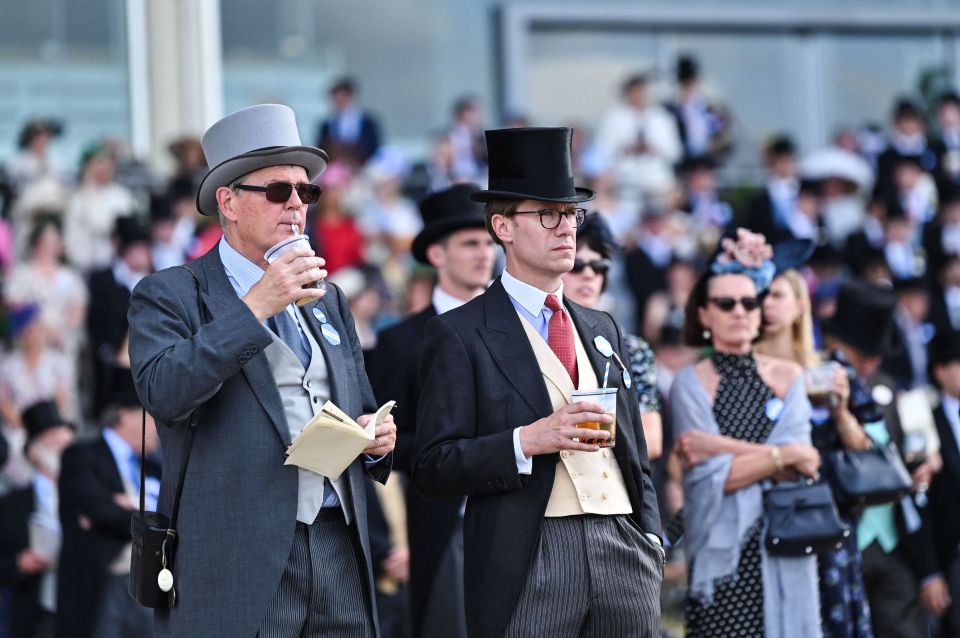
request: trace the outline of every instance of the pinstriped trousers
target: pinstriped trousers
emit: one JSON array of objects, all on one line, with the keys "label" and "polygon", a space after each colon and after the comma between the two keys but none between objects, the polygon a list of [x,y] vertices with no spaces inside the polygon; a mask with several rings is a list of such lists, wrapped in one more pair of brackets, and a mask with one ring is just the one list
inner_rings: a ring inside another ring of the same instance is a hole
[{"label": "pinstriped trousers", "polygon": [[553,638],[621,637],[660,638],[660,588],[662,577],[662,563],[659,551],[626,516],[602,516],[584,515],[544,519],[537,551],[515,611],[504,633],[506,637],[527,638],[531,636],[549,636]]},{"label": "pinstriped trousers", "polygon": [[260,638],[317,638],[324,636],[367,638],[375,635],[366,593],[349,529],[340,507],[322,509],[312,525],[297,523],[292,548],[277,592],[257,633]]}]

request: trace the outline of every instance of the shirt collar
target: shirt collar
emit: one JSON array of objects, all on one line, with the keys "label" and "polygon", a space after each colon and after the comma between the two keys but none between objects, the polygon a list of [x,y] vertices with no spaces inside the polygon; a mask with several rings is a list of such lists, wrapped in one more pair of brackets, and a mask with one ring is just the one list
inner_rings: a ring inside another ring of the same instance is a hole
[{"label": "shirt collar", "polygon": [[146,277],[146,273],[142,273],[132,270],[124,260],[117,258],[114,262],[112,269],[113,275],[116,281],[132,292],[135,287],[142,279]]},{"label": "shirt collar", "polygon": [[[951,396],[945,393],[941,393],[941,405],[948,420],[955,434],[960,434],[960,399]],[[960,443],[960,437],[957,442]]]},{"label": "shirt collar", "polygon": [[220,241],[218,247],[220,257],[227,275],[239,297],[245,296],[252,286],[258,282],[263,276],[265,271],[234,249],[224,236]]},{"label": "shirt collar", "polygon": [[465,302],[443,291],[439,286],[435,286],[432,295],[432,304],[439,315],[462,306]]},{"label": "shirt collar", "polygon": [[103,428],[102,433],[103,439],[107,444],[118,466],[124,474],[129,466],[129,461],[134,454],[133,448],[110,428]]},{"label": "shirt collar", "polygon": [[[533,316],[539,316],[545,305],[545,300],[548,294],[549,294],[515,278],[506,270],[504,270],[501,278],[501,282],[510,297],[511,297]],[[561,306],[563,303],[563,284],[561,280],[559,287],[553,294],[557,296]]]}]

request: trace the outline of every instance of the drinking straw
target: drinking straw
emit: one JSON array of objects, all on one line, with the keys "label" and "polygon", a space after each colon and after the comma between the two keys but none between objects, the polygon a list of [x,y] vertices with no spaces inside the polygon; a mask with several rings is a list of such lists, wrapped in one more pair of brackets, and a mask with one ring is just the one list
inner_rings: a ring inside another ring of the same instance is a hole
[{"label": "drinking straw", "polygon": [[610,362],[609,359],[606,363],[604,376],[603,379],[603,383],[602,388],[605,389],[607,388],[608,379],[610,367]]}]

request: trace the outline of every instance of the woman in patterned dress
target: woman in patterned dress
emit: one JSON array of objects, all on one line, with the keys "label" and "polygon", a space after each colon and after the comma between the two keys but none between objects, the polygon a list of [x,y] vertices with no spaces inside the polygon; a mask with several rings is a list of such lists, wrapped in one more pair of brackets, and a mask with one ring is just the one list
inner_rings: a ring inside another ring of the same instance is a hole
[{"label": "woman in patterned dress", "polygon": [[768,555],[762,543],[763,524],[762,491],[764,482],[817,476],[820,455],[810,443],[810,405],[804,390],[801,366],[794,363],[754,354],[752,346],[760,330],[760,298],[774,275],[770,249],[761,237],[739,230],[738,240],[725,239],[722,252],[694,288],[687,308],[684,339],[692,346],[712,346],[712,355],[681,371],[670,392],[677,449],[684,466],[685,511],[684,522],[690,581],[686,618],[687,637],[814,638],[821,635],[815,557],[790,558]]},{"label": "woman in patterned dress", "polygon": [[[574,302],[592,309],[606,287],[606,279],[610,266],[610,260],[619,248],[608,226],[598,213],[588,214],[577,232],[577,249],[573,271],[562,276],[565,296]],[[628,363],[638,400],[649,460],[653,461],[662,455],[663,437],[659,398],[657,390],[654,355],[648,343],[638,336],[624,335],[630,357]]]},{"label": "woman in patterned dress", "polygon": [[[824,638],[873,638],[870,612],[864,584],[862,557],[854,534],[845,539],[839,549],[818,555],[820,598],[823,632]],[[796,270],[788,270],[775,278],[763,303],[764,337],[755,350],[766,355],[791,360],[807,368],[821,364],[821,359],[814,350],[810,299],[805,282]],[[871,447],[870,439],[848,408],[849,384],[846,374],[840,366],[836,366],[831,391],[837,400],[813,410],[812,442],[822,454],[832,449],[865,449]],[[840,511],[841,516],[854,530],[857,526],[852,513]]]}]

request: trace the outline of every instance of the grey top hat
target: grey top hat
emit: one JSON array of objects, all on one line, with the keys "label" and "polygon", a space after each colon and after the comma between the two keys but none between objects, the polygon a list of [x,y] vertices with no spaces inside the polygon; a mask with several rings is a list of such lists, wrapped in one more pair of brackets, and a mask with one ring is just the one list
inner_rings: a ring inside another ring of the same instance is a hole
[{"label": "grey top hat", "polygon": [[201,142],[208,165],[212,167],[202,181],[197,194],[197,209],[205,215],[217,215],[216,191],[219,187],[228,185],[238,178],[253,171],[270,166],[287,165],[303,166],[306,170],[310,181],[315,180],[326,167],[328,158],[326,152],[316,147],[302,145],[296,123],[294,112],[288,106],[276,104],[265,104],[245,108],[226,116],[211,126],[203,136]]}]

